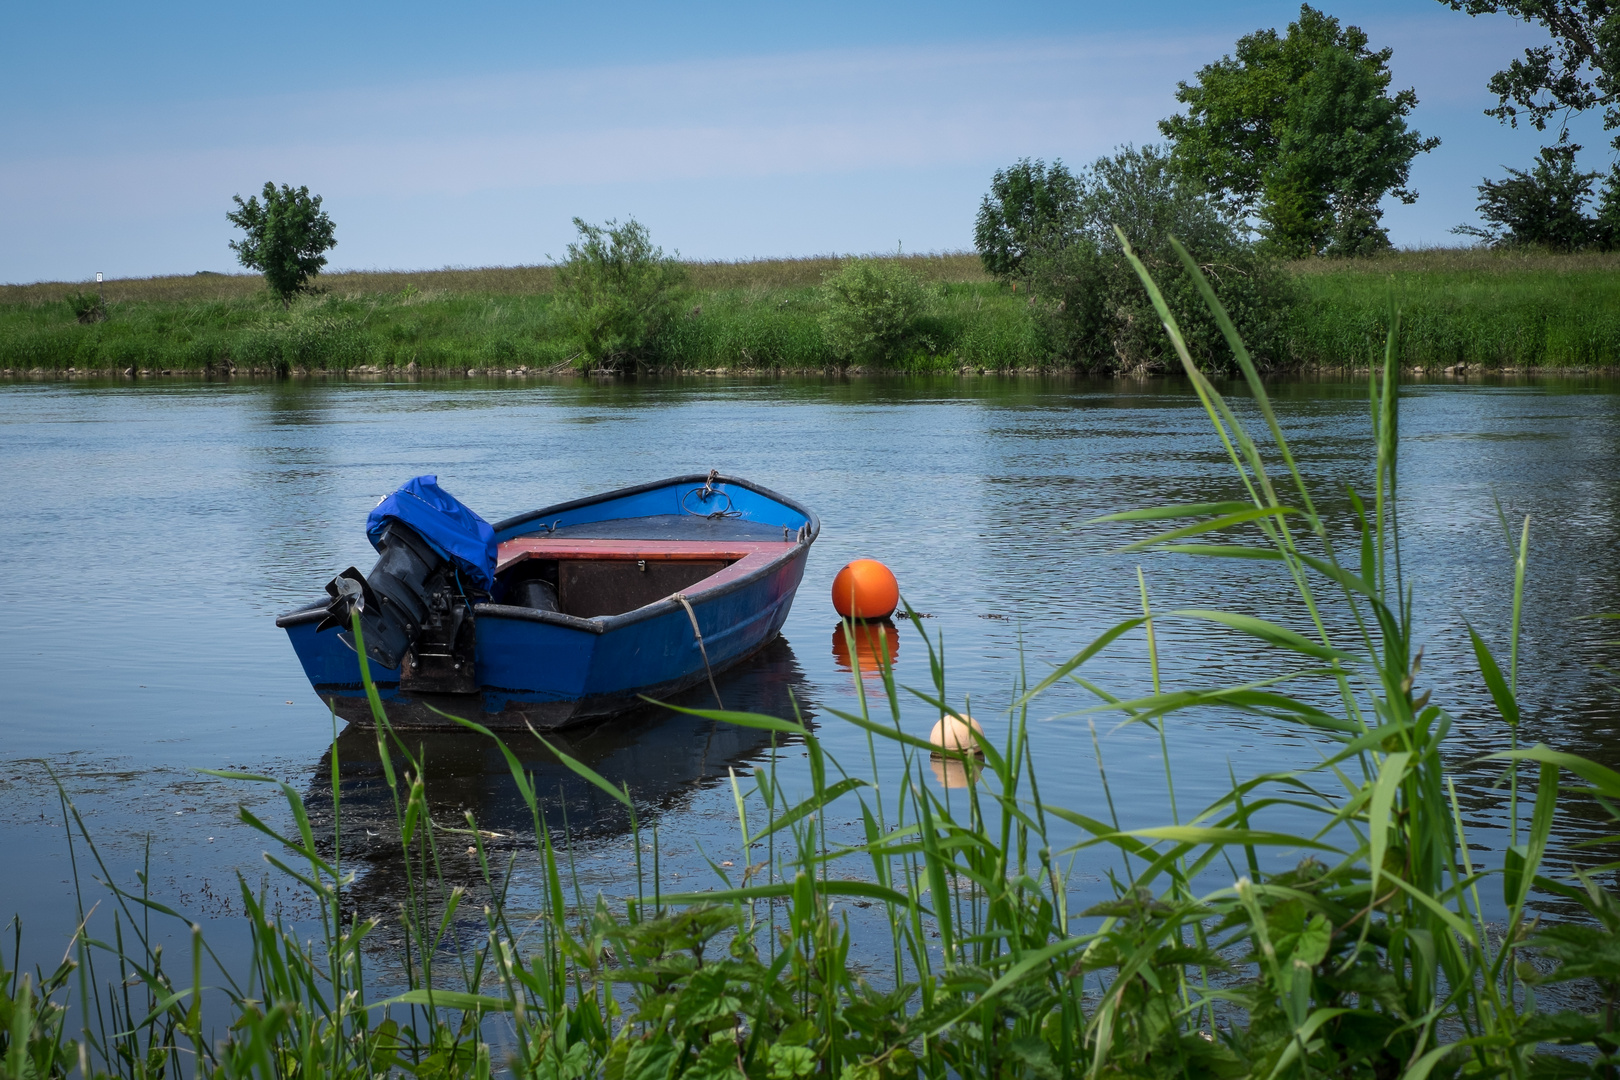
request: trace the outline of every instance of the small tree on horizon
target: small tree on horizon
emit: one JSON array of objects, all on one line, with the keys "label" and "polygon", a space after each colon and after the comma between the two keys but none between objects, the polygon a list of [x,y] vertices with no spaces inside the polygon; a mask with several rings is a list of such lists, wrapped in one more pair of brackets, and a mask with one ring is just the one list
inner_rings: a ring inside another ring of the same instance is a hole
[{"label": "small tree on horizon", "polygon": [[1082,193],[1074,175],[1059,159],[1049,165],[1042,160],[1025,158],[993,174],[990,191],[983,199],[975,224],[975,245],[987,273],[1002,280],[1014,280],[1024,276],[1026,260],[1035,252],[1049,249],[1074,227],[1074,219],[1079,212]]},{"label": "small tree on horizon", "polygon": [[293,189],[284,183],[278,190],[274,182],[265,182],[261,197],[252,196],[244,202],[240,195],[232,196],[238,209],[227,213],[227,219],[246,233],[245,238],[228,242],[244,267],[262,272],[270,289],[282,300],[285,309],[294,295],[307,289],[309,280],[318,274],[327,262],[324,252],[336,246],[334,222],[321,208],[321,196],[311,196],[306,186]]},{"label": "small tree on horizon", "polygon": [[1494,247],[1527,246],[1559,251],[1573,251],[1600,244],[1605,240],[1604,222],[1586,213],[1594,183],[1601,173],[1580,171],[1575,165],[1576,154],[1583,148],[1578,144],[1564,143],[1540,149],[1535,163],[1529,171],[1507,168],[1508,179],[1497,181],[1485,179],[1479,187],[1478,213],[1488,224],[1485,228],[1462,224],[1451,231],[1477,238]]}]

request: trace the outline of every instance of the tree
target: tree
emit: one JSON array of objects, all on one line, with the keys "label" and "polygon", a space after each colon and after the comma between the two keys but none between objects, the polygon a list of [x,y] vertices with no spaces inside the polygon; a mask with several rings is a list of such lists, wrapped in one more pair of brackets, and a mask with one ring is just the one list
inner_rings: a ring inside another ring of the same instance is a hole
[{"label": "tree", "polygon": [[[1450,8],[1473,16],[1501,13],[1540,28],[1552,41],[1526,48],[1523,55],[1487,80],[1487,89],[1498,96],[1498,105],[1484,112],[1513,128],[1522,116],[1538,131],[1545,131],[1551,119],[1601,107],[1605,131],[1620,128],[1620,10],[1612,0],[1439,0]],[[1611,248],[1620,243],[1620,165],[1617,161],[1603,187],[1594,226],[1599,244]],[[1620,135],[1614,136],[1610,145],[1620,151]],[[1563,123],[1556,149],[1565,145]],[[1486,191],[1482,186],[1482,216]],[[1525,175],[1509,170],[1516,178]]]},{"label": "tree", "polygon": [[1188,110],[1161,122],[1161,132],[1172,141],[1174,163],[1185,175],[1224,197],[1245,217],[1256,218],[1267,244],[1285,258],[1319,254],[1358,255],[1389,246],[1379,207],[1386,194],[1411,204],[1418,196],[1407,187],[1412,160],[1440,143],[1408,128],[1406,119],[1418,102],[1411,88],[1390,95],[1389,48],[1371,52],[1366,34],[1304,4],[1284,37],[1265,29],[1240,38],[1233,55],[1200,69],[1195,84],[1179,83],[1176,97]]},{"label": "tree", "polygon": [[1118,225],[1156,278],[1200,367],[1220,369],[1232,362],[1225,340],[1169,243],[1170,235],[1181,241],[1204,269],[1260,363],[1278,367],[1284,360],[1291,295],[1286,277],[1255,248],[1234,210],[1173,168],[1165,149],[1150,147],[1124,149],[1070,175],[1072,203],[1062,217],[1040,230],[1017,266],[997,274],[1000,280],[1027,283],[1031,305],[1055,356],[1090,368],[1137,368],[1173,365],[1158,316],[1123,252],[1114,229]]},{"label": "tree", "polygon": [[1452,231],[1477,237],[1495,246],[1535,246],[1570,252],[1598,243],[1604,230],[1599,219],[1588,216],[1586,210],[1598,173],[1577,171],[1574,156],[1582,147],[1565,143],[1541,149],[1536,164],[1528,172],[1508,168],[1509,179],[1498,181],[1485,180],[1479,187],[1478,212],[1493,228],[1460,226]]},{"label": "tree", "polygon": [[998,278],[1017,279],[1028,253],[1066,231],[1078,209],[1080,194],[1076,179],[1059,160],[1048,167],[1044,161],[1024,158],[1008,169],[998,171],[993,175],[990,192],[984,197],[975,224],[975,246],[988,273]]},{"label": "tree", "polygon": [[[1446,6],[1473,16],[1503,12],[1520,21],[1537,26],[1552,39],[1550,43],[1525,48],[1523,59],[1517,59],[1488,79],[1487,88],[1498,97],[1499,105],[1485,112],[1516,128],[1521,112],[1535,129],[1544,132],[1551,117],[1603,107],[1605,131],[1620,127],[1620,11],[1611,0],[1439,0]],[[1620,135],[1614,143],[1620,149]]]},{"label": "tree", "polygon": [[583,366],[613,370],[649,361],[659,332],[671,318],[678,303],[685,271],[675,257],[666,257],[661,248],[652,244],[647,228],[632,218],[621,225],[614,219],[599,227],[573,218],[580,240],[567,246],[568,258],[557,267],[557,280],[561,313],[579,348]]},{"label": "tree", "polygon": [[262,191],[263,203],[255,195],[244,202],[239,195],[233,196],[238,210],[226,213],[229,221],[246,232],[245,239],[229,241],[243,266],[263,272],[270,289],[280,297],[285,307],[326,264],[325,252],[336,246],[334,223],[321,208],[321,196],[311,196],[306,186],[295,190],[284,184],[278,190],[275,184],[267,181]]}]

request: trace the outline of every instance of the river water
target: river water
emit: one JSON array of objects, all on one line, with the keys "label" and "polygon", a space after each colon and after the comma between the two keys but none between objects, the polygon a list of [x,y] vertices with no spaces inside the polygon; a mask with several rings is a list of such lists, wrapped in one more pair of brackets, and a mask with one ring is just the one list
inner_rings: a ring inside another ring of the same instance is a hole
[{"label": "river water", "polygon": [[[797,705],[850,773],[869,773],[867,738],[827,712],[857,705],[828,592],[835,571],[856,556],[884,559],[923,620],[899,623],[898,681],[926,686],[930,667],[917,627],[943,640],[950,692],[1001,738],[1020,666],[1036,679],[1139,606],[1138,566],[1156,608],[1225,607],[1294,621],[1276,565],[1115,552],[1133,533],[1087,520],[1131,507],[1238,497],[1239,488],[1198,402],[1179,381],[893,380],[532,382],[13,384],[1,387],[0,636],[0,918],[18,912],[37,956],[57,950],[76,920],[75,866],[89,904],[105,896],[82,840],[70,850],[54,775],[82,814],[108,874],[129,888],[145,865],[153,895],[229,942],[239,930],[238,872],[296,918],[308,910],[260,861],[270,844],[236,819],[241,803],[280,828],[290,820],[276,788],[211,778],[197,769],[236,769],[279,778],[317,802],[337,752],[361,871],[356,903],[384,915],[401,897],[385,834],[370,735],[338,735],[273,618],[314,598],[336,570],[373,561],[362,524],[380,495],[425,472],[489,519],[619,486],[717,467],[795,497],[819,512],[824,526],[781,644],[721,681],[726,706],[784,713]],[[1457,722],[1451,751],[1459,762],[1502,747],[1507,736],[1473,670],[1464,620],[1500,644],[1506,637],[1512,565],[1497,513],[1533,520],[1521,669],[1526,737],[1620,764],[1620,698],[1601,669],[1620,661],[1614,626],[1577,617],[1620,608],[1620,384],[1595,379],[1495,384],[1411,383],[1401,396],[1402,557],[1424,632],[1424,681]],[[664,888],[705,888],[716,880],[706,860],[740,860],[728,768],[745,777],[773,754],[761,736],[664,712],[566,733],[571,750],[635,793],[644,824],[658,827]],[[1094,745],[1101,747],[1116,808],[1127,826],[1170,820],[1158,739],[1109,717],[1062,716],[1093,701],[1072,685],[1037,701],[1032,732],[1043,799],[1097,816],[1107,813]],[[1231,777],[1319,761],[1322,743],[1271,720],[1210,712],[1177,716],[1166,733],[1181,815],[1225,790]],[[1346,486],[1370,487],[1367,386],[1360,382],[1298,381],[1275,386],[1276,407],[1321,507],[1342,525]],[[425,738],[435,815],[453,825],[464,811],[517,847],[532,833],[498,756],[473,736]],[[626,817],[555,764],[529,753],[541,785],[567,810],[581,882],[615,897],[634,891]],[[1187,620],[1160,624],[1164,684],[1184,688],[1270,674],[1285,666],[1279,655]],[[1148,687],[1147,647],[1133,634],[1086,666],[1090,680],[1127,696]],[[1487,847],[1503,823],[1503,796],[1491,769],[1464,769],[1469,822]],[[775,751],[786,787],[804,787],[802,746]],[[1102,895],[1106,865],[1075,864],[1077,889]],[[937,716],[908,698],[902,723],[923,736]],[[879,773],[898,767],[880,750]]]}]

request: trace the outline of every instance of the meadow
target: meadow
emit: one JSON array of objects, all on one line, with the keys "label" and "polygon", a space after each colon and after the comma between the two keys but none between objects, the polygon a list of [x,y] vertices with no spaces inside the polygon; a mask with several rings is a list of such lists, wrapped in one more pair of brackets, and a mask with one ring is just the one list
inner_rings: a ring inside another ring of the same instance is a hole
[{"label": "meadow", "polygon": [[[408,272],[350,272],[322,275],[315,291],[282,310],[257,276],[214,274],[110,281],[100,288],[105,318],[82,323],[73,310],[95,287],[68,282],[0,286],[0,370],[16,376],[64,374],[372,372],[530,374],[567,371],[580,357],[557,311],[552,266]],[[1273,370],[1369,366],[1380,353],[1393,297],[1405,325],[1404,361],[1409,367],[1507,370],[1608,369],[1620,361],[1620,254],[1557,255],[1465,249],[1405,251],[1364,260],[1316,260],[1288,265],[1295,290],[1286,355],[1272,359]],[[653,368],[667,373],[851,371],[828,347],[820,318],[827,305],[819,285],[842,261],[832,257],[687,264],[687,289],[678,314],[655,341]],[[1121,366],[1117,357],[1059,357],[1025,296],[989,279],[972,253],[890,257],[930,286],[932,301],[917,325],[918,346],[873,367],[902,372],[1107,371]]]}]

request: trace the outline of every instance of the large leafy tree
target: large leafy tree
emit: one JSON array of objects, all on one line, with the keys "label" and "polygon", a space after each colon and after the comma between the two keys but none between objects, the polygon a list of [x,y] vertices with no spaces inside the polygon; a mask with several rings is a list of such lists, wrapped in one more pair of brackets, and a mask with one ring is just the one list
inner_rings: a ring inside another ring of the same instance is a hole
[{"label": "large leafy tree", "polygon": [[[1503,232],[1464,227],[1457,230],[1500,242],[1530,242],[1564,248],[1563,236],[1571,235],[1589,186],[1570,194],[1569,180],[1588,186],[1594,174],[1576,173],[1565,121],[1572,114],[1600,108],[1605,130],[1620,129],[1620,5],[1610,0],[1441,0],[1445,5],[1473,16],[1502,13],[1543,30],[1550,41],[1525,48],[1523,56],[1489,78],[1487,86],[1499,103],[1485,112],[1514,128],[1522,118],[1540,132],[1559,119],[1558,144],[1543,150],[1529,173],[1509,169],[1509,181],[1486,181],[1480,187],[1480,215]],[[1587,221],[1588,242],[1611,249],[1620,244],[1620,161],[1615,161],[1602,188],[1595,217]],[[1543,236],[1543,225],[1561,220],[1570,226]],[[1620,134],[1610,144],[1620,151]]]},{"label": "large leafy tree", "polygon": [[239,195],[233,197],[238,210],[226,213],[229,221],[245,231],[245,238],[229,242],[243,266],[263,273],[269,286],[288,307],[293,296],[307,288],[309,282],[326,264],[325,252],[336,246],[334,223],[321,208],[321,196],[311,196],[306,186],[295,189],[266,182],[261,197],[252,196],[244,202]]},{"label": "large leafy tree", "polygon": [[1366,33],[1305,5],[1284,36],[1269,28],[1240,38],[1233,54],[1198,71],[1195,83],[1179,83],[1177,97],[1187,110],[1160,123],[1161,130],[1173,143],[1173,162],[1187,175],[1230,201],[1241,214],[1256,219],[1268,246],[1280,255],[1361,254],[1389,246],[1379,203],[1389,194],[1409,204],[1418,197],[1407,185],[1412,160],[1440,143],[1408,128],[1406,119],[1418,102],[1411,88],[1390,94],[1389,48],[1371,51]]}]

